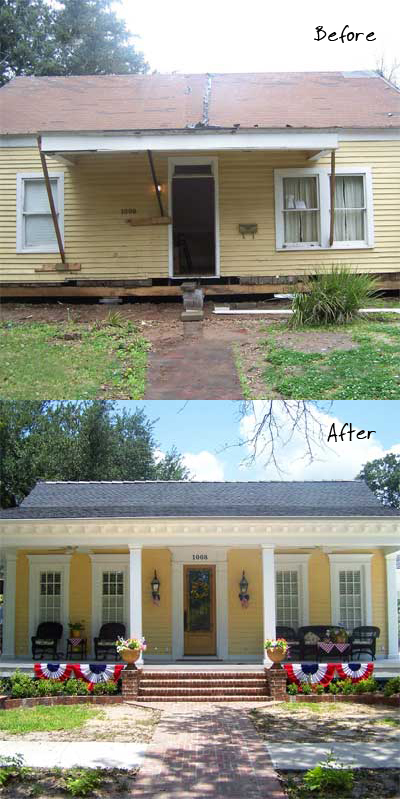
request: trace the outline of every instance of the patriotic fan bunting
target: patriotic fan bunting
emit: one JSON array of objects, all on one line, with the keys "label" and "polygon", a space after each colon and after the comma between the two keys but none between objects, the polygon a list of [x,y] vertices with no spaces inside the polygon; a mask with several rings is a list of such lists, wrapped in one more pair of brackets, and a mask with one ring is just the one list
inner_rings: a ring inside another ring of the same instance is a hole
[{"label": "patriotic fan bunting", "polygon": [[117,682],[123,669],[125,668],[124,664],[111,665],[105,664],[73,664],[72,668],[77,679],[82,679],[88,682],[88,686],[89,690],[92,690],[94,685],[102,682],[106,682],[112,680]]},{"label": "patriotic fan bunting", "polygon": [[374,667],[373,663],[342,663],[336,665],[337,673],[341,679],[350,679],[354,683],[358,682],[363,679],[366,679],[373,674]]},{"label": "patriotic fan bunting", "polygon": [[333,678],[335,670],[335,664],[327,664],[309,663],[295,664],[284,664],[289,680],[299,685],[304,682],[312,683],[310,685],[315,685],[319,684],[325,686],[329,684]]},{"label": "patriotic fan bunting", "polygon": [[35,675],[37,679],[43,679],[63,681],[69,679],[73,667],[69,664],[35,663],[34,668]]}]

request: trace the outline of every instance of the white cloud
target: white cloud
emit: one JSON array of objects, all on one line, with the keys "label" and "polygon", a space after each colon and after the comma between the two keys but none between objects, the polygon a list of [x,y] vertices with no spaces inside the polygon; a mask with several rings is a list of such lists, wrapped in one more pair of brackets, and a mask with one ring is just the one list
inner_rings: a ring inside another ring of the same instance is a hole
[{"label": "white cloud", "polygon": [[182,457],[183,462],[190,472],[191,479],[199,481],[220,481],[224,480],[224,466],[213,453],[204,450],[197,453],[184,453]]},{"label": "white cloud", "polygon": [[[400,453],[400,443],[386,450],[374,433],[369,439],[358,439],[353,436],[353,440],[333,441],[314,447],[317,459],[310,463],[307,457],[304,424],[292,434],[292,426],[283,405],[274,401],[274,412],[281,431],[283,442],[278,444],[276,454],[281,474],[272,463],[265,465],[270,451],[267,434],[261,435],[256,454],[255,465],[261,479],[293,480],[354,479],[366,462],[383,457],[389,452]],[[332,424],[335,423],[337,434],[344,424],[352,419],[341,419],[313,408],[315,422],[311,424],[311,434],[318,438],[319,425],[323,426],[325,443]],[[240,424],[240,434],[246,439],[251,435],[255,425],[262,418],[267,406],[263,401],[254,402],[254,413],[243,418]],[[250,445],[246,445],[250,455],[251,449]]]}]

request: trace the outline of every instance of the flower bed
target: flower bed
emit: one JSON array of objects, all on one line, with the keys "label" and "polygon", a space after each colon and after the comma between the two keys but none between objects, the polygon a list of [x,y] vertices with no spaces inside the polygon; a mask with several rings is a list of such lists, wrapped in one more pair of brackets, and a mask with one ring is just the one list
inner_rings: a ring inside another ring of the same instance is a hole
[{"label": "flower bed", "polygon": [[375,693],[367,693],[356,695],[352,694],[348,695],[340,694],[313,694],[309,695],[301,694],[290,696],[290,701],[301,702],[344,702],[365,704],[398,707],[400,706],[400,694],[394,694],[391,696],[387,697],[381,692]]}]

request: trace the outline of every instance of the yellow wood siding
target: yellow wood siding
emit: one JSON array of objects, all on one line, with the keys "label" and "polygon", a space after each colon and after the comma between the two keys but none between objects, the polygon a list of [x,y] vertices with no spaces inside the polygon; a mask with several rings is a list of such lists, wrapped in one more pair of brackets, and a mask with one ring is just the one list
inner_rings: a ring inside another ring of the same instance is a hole
[{"label": "yellow wood siding", "polygon": [[71,558],[70,565],[69,610],[69,621],[73,622],[84,621],[84,634],[87,639],[89,653],[92,641],[93,633],[91,622],[92,608],[92,575],[91,560],[88,554],[84,553],[74,553]]},{"label": "yellow wood siding", "polygon": [[311,553],[309,561],[309,624],[316,624],[332,623],[331,614],[330,573],[330,565],[328,557],[325,553],[320,550],[316,550]]},{"label": "yellow wood siding", "polygon": [[[68,261],[82,263],[82,270],[66,276],[59,273],[37,273],[33,268],[58,261],[57,254],[16,254],[16,173],[26,171],[42,171],[36,148],[2,148],[0,152],[2,189],[0,199],[1,233],[0,250],[0,273],[2,281],[51,282],[73,279],[95,280],[157,278],[168,276],[168,226],[130,227],[121,213],[122,208],[136,208],[138,216],[158,216],[158,207],[146,155],[142,153],[80,156],[75,167],[65,168],[48,158],[50,171],[65,171],[65,248]],[[372,170],[374,199],[375,245],[373,249],[276,252],[275,244],[274,169],[317,166],[308,160],[306,153],[260,152],[216,152],[219,170],[220,249],[221,276],[269,276],[299,274],[335,263],[345,263],[364,271],[388,272],[399,270],[400,230],[400,142],[342,142],[337,153],[337,171],[346,166],[369,166]],[[159,152],[155,157],[156,176],[161,184],[164,206],[168,208],[168,154]],[[239,222],[258,223],[256,238],[242,238],[237,227]],[[326,158],[317,163],[326,166],[330,161]]]},{"label": "yellow wood siding", "polygon": [[[259,654],[261,659],[263,649],[263,621],[262,606],[263,602],[262,583],[262,559],[260,550],[233,550],[228,553],[228,654],[242,656]],[[248,591],[250,598],[248,608],[243,608],[239,600],[239,583],[244,569],[249,584]]]},{"label": "yellow wood siding", "polygon": [[384,554],[379,550],[375,548],[371,564],[371,580],[372,602],[372,624],[378,626],[381,631],[380,637],[377,641],[377,654],[382,655],[388,652],[387,608],[386,568],[386,566]]},{"label": "yellow wood siding", "polygon": [[[172,651],[172,592],[171,581],[172,577],[171,562],[171,552],[167,549],[149,549],[142,552],[142,597],[143,633],[148,643],[148,655],[171,657]],[[154,575],[155,569],[160,582],[160,602],[158,606],[153,604],[151,590],[151,581]]]},{"label": "yellow wood siding", "polygon": [[25,552],[20,551],[17,556],[16,571],[16,605],[15,628],[15,653],[17,657],[26,656],[27,654],[31,655],[29,635],[29,562]]}]

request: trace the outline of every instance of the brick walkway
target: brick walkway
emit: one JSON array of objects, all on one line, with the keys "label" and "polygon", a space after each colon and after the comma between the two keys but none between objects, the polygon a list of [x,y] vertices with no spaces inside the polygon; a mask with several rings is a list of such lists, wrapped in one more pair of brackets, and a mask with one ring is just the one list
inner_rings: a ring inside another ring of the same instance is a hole
[{"label": "brick walkway", "polygon": [[172,705],[163,704],[153,705],[163,709],[163,714],[147,752],[132,796],[148,799],[228,799],[285,799],[286,795],[282,790],[271,764],[266,748],[247,716],[247,706],[232,703],[229,707],[204,703],[177,703]]},{"label": "brick walkway", "polygon": [[148,362],[147,384],[145,399],[151,400],[168,399],[197,399],[218,400],[223,399],[234,400],[243,398],[242,392],[232,353],[232,345],[227,342],[215,342],[201,337],[200,341],[188,341],[176,344],[172,349],[166,349],[160,352],[150,352]]}]

